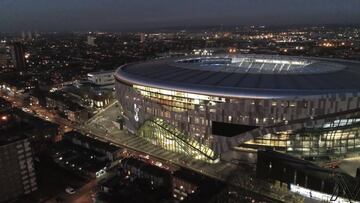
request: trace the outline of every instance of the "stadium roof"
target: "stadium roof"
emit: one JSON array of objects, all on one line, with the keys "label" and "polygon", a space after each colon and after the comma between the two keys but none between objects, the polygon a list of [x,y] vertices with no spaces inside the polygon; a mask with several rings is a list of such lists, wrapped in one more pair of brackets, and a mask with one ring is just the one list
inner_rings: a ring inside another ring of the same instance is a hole
[{"label": "stadium roof", "polygon": [[360,62],[334,59],[314,58],[282,56],[260,55],[218,55],[207,57],[197,57],[173,58],[157,60],[141,63],[128,64],[121,67],[117,70],[115,76],[117,80],[126,83],[200,94],[219,96],[232,97],[267,98],[282,98],[306,96],[320,95],[334,93],[355,93],[360,92]]}]

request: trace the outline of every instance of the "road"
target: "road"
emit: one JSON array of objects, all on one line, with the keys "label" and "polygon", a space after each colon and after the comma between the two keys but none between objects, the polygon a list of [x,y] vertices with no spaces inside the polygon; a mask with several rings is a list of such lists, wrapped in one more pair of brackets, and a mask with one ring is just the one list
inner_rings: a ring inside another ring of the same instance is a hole
[{"label": "road", "polygon": [[100,181],[97,179],[92,179],[81,187],[77,189],[75,194],[69,194],[65,192],[65,188],[64,187],[64,191],[58,194],[50,199],[45,201],[45,203],[57,203],[61,202],[66,203],[90,203],[94,202],[93,198],[96,193],[98,181]]},{"label": "road", "polygon": [[58,124],[62,127],[65,128],[74,127],[74,124],[70,121],[60,116],[54,112],[44,107],[37,105],[28,105],[25,107],[22,100],[19,98],[12,96],[10,96],[1,91],[0,92],[0,97],[1,97],[11,103],[13,107],[19,108],[20,109],[44,120]]}]

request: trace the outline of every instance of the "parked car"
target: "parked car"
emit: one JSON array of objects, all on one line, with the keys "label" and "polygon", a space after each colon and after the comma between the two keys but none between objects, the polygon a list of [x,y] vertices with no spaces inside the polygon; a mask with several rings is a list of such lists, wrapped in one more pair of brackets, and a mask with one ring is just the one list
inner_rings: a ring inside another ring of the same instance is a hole
[{"label": "parked car", "polygon": [[66,193],[71,194],[75,194],[76,193],[75,189],[71,187],[67,187],[65,190]]}]

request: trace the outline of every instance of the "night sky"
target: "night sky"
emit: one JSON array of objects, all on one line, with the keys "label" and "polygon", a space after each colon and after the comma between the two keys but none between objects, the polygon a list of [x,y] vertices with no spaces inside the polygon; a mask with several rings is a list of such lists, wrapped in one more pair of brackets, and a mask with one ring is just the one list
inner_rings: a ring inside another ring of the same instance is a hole
[{"label": "night sky", "polygon": [[138,30],[161,27],[184,26],[213,25],[239,25],[262,24],[266,25],[317,24],[360,24],[360,0],[0,0],[0,32],[37,31],[115,31]]}]

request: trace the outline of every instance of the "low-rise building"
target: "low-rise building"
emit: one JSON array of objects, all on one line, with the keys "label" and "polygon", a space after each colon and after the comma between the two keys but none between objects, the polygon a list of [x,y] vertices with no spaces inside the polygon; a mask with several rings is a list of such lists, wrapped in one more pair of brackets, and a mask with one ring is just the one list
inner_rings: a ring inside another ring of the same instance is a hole
[{"label": "low-rise building", "polygon": [[77,100],[78,103],[80,103],[90,109],[96,110],[96,109],[105,107],[106,106],[114,99],[114,91],[111,89],[105,89],[98,86],[90,82],[86,81],[76,81],[74,84],[66,86],[62,90],[68,94],[70,96]]},{"label": "low-rise building", "polygon": [[144,162],[137,159],[131,158],[127,158],[123,160],[122,160],[120,165],[125,171],[129,176],[129,177],[133,179],[137,178],[149,180],[150,183],[156,187],[164,186],[169,187],[170,185],[170,172],[156,166],[148,164]]},{"label": "low-rise building", "polygon": [[114,89],[115,80],[113,75],[114,75],[115,70],[109,70],[111,71],[106,71],[92,72],[87,74],[88,80],[89,81],[94,84],[102,88],[107,89]]},{"label": "low-rise building", "polygon": [[29,105],[34,106],[40,106],[45,107],[46,105],[46,101],[45,97],[47,94],[47,92],[39,89],[40,88],[35,88],[31,90],[29,94]]},{"label": "low-rise building", "polygon": [[86,108],[82,106],[75,102],[70,98],[64,92],[60,91],[56,91],[54,92],[50,92],[46,97],[46,106],[47,108],[57,110],[58,112],[69,120],[75,122],[81,123],[87,120],[89,116],[89,113]]},{"label": "low-rise building", "polygon": [[55,163],[57,163],[61,167],[65,169],[81,176],[89,177],[94,178],[99,177],[105,174],[108,166],[109,162],[104,154],[91,150],[85,148],[74,144],[65,139],[55,145],[51,150],[51,155]]},{"label": "low-rise building", "polygon": [[195,193],[199,187],[200,182],[195,181],[197,180],[193,178],[196,177],[189,172],[190,171],[178,170],[180,171],[175,171],[173,176],[172,177],[172,189],[173,197],[178,200],[182,201],[183,200],[189,195]]},{"label": "low-rise building", "polygon": [[33,76],[29,75],[23,75],[16,73],[8,73],[2,77],[0,81],[0,91],[5,94],[19,98],[22,98],[28,96],[28,91],[36,86],[37,82],[35,78]]},{"label": "low-rise building", "polygon": [[228,195],[227,193],[224,198],[224,193],[226,193],[227,185],[222,182],[202,175],[186,169],[179,169],[173,173],[171,177],[172,179],[171,184],[172,182],[172,193],[173,197],[177,202],[182,201],[189,203],[196,202],[224,202]]},{"label": "low-rise building", "polygon": [[69,132],[64,134],[64,139],[68,140],[74,144],[85,148],[90,149],[95,151],[106,155],[107,159],[107,160],[112,161],[119,159],[122,153],[123,149],[120,148],[110,143],[107,143],[90,137],[75,131],[74,131]]}]

